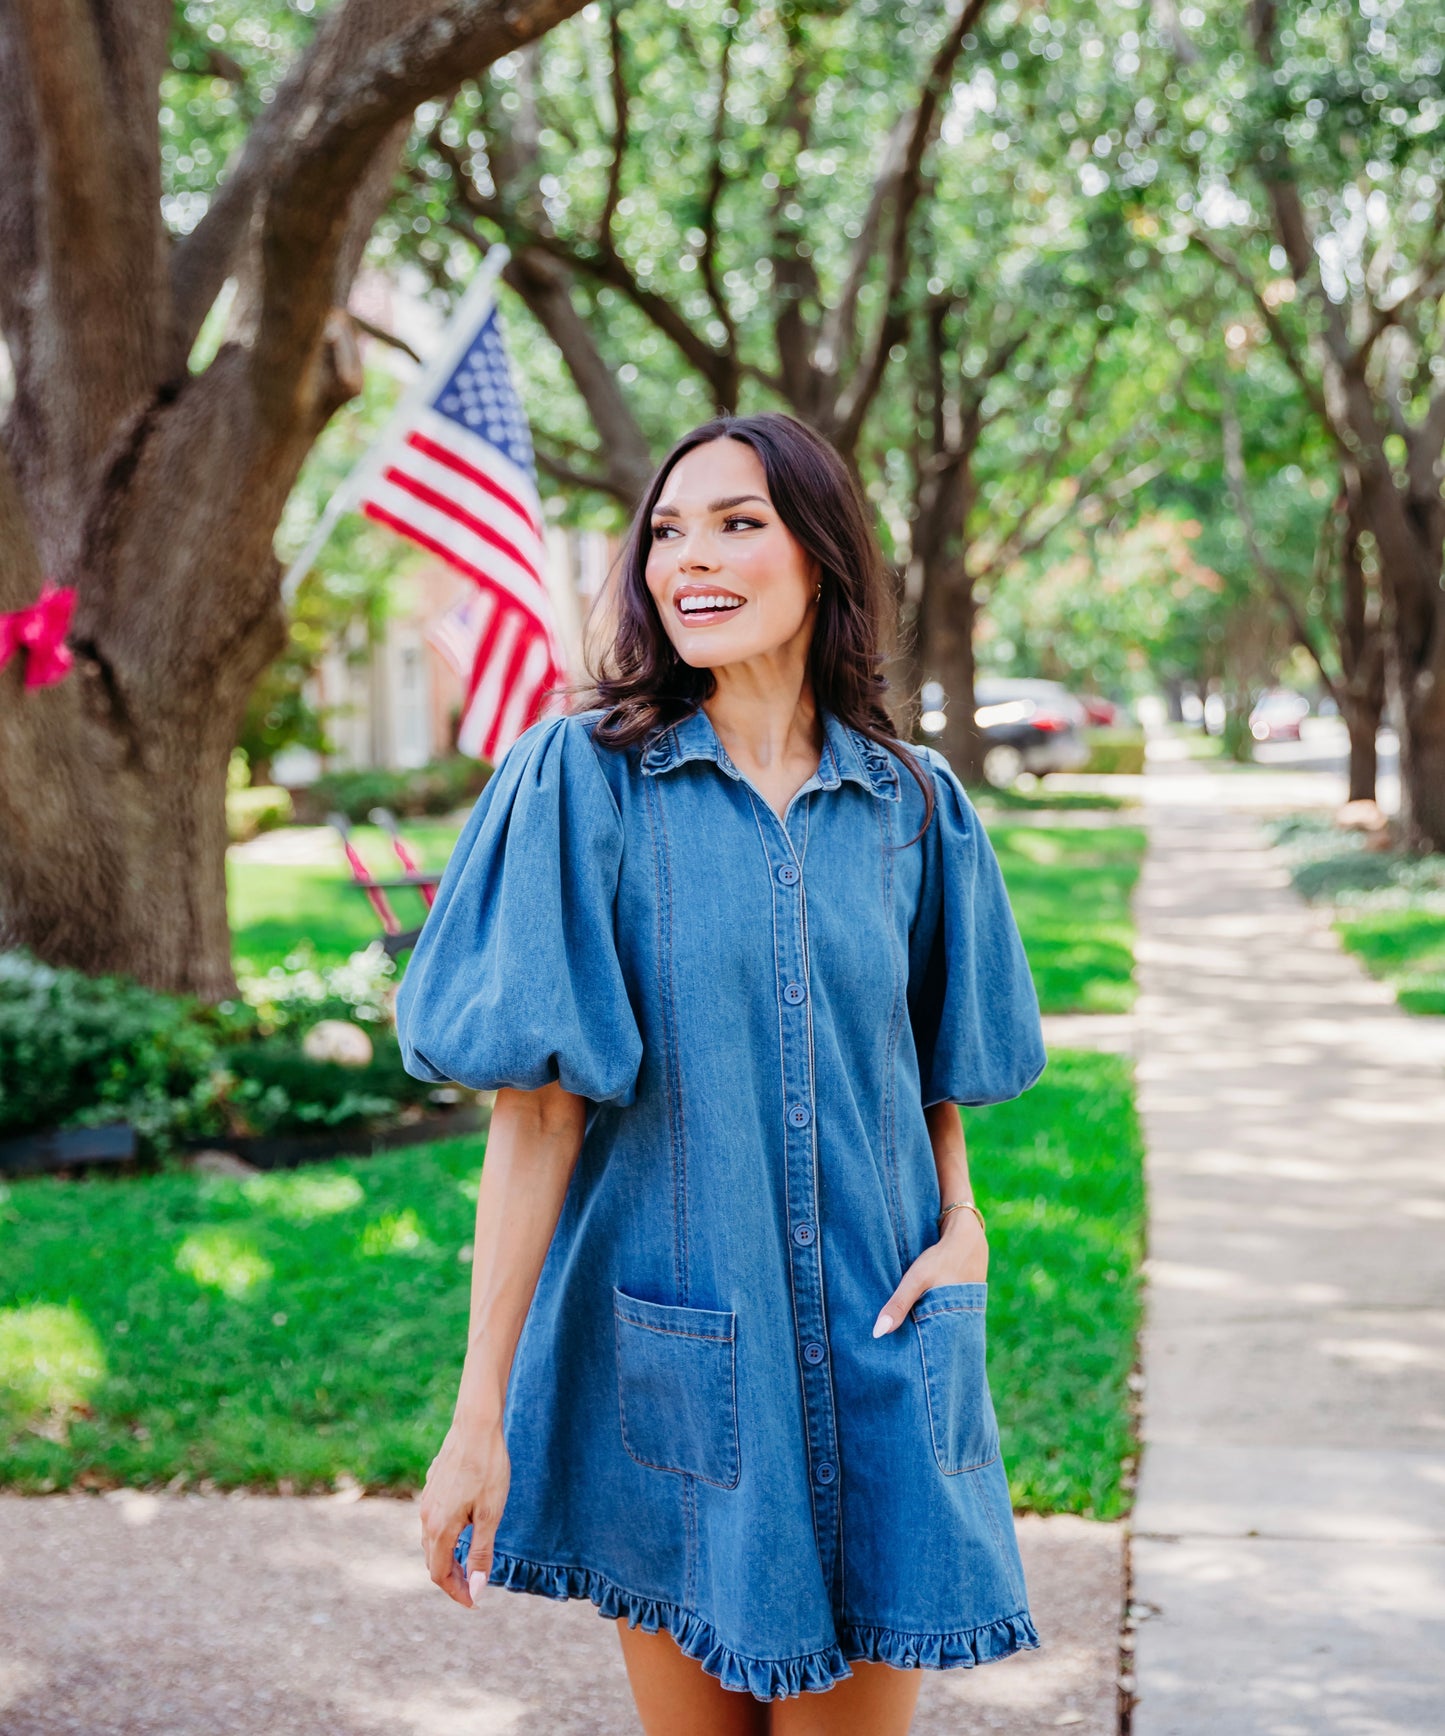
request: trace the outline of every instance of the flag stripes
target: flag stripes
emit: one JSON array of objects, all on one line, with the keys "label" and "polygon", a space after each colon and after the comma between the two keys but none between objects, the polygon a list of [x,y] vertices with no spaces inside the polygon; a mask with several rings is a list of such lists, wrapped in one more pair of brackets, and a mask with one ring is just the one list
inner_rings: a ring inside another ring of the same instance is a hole
[{"label": "flag stripes", "polygon": [[470,669],[458,737],[461,751],[494,760],[547,709],[549,689],[567,680],[566,659],[546,581],[546,547],[530,435],[511,377],[493,299],[481,313],[470,294],[456,318],[468,317],[473,333],[450,332],[441,349],[444,360],[371,464],[358,502],[365,515],[426,549],[477,585],[481,608],[452,615],[444,638],[449,659],[470,651]]}]

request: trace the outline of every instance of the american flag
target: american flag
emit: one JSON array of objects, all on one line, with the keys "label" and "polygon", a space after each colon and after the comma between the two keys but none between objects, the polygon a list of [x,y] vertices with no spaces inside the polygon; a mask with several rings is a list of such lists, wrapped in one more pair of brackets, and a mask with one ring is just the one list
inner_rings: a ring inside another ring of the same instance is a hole
[{"label": "american flag", "polygon": [[433,553],[475,584],[470,608],[450,611],[443,633],[448,661],[465,669],[467,685],[458,738],[460,751],[495,761],[527,727],[561,705],[546,690],[567,678],[567,657],[546,583],[546,550],[530,433],[507,362],[493,286],[507,250],[495,246],[450,321],[435,360],[406,394],[379,440],[333,498],[309,549],[286,577],[290,591],[341,511],[356,508]]}]

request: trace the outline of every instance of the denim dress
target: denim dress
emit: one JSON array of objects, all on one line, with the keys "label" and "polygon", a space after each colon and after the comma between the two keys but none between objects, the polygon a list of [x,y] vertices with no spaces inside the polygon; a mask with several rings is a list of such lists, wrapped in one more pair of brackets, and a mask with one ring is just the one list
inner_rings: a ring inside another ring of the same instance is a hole
[{"label": "denim dress", "polygon": [[672,1635],[721,1684],[765,1700],[830,1689],[858,1659],[933,1669],[967,1667],[1037,1646],[985,1364],[986,1282],[936,1284],[892,1332],[874,1340],[871,1326],[910,1262],[936,1239],[940,1189],[924,1107],[998,1103],[1028,1090],[1046,1066],[1036,993],[994,852],[961,784],[937,749],[916,748],[934,782],[937,808],[922,839],[923,793],[900,759],[825,710],[822,762],[779,817],[730,758],[701,707],[639,746],[613,751],[592,740],[599,709],[537,722],[503,754],[463,828],[396,996],[396,1023],[408,1073],[482,1089],[560,1085],[588,1100],[583,1141],[511,1367],[503,1423],[512,1474],[488,1583],[556,1598],[588,1597],[601,1614]]}]

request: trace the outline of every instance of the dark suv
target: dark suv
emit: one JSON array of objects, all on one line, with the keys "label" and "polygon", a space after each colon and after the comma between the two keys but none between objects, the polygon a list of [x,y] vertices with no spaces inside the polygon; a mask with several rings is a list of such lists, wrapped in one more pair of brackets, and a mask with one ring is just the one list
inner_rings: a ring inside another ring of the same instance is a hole
[{"label": "dark suv", "polygon": [[1083,736],[1088,720],[1084,705],[1061,684],[1046,680],[982,677],[975,684],[976,722],[984,741],[983,772],[988,782],[996,787],[1008,787],[1025,771],[1040,775],[1053,771],[1077,770],[1087,762],[1090,753]]}]

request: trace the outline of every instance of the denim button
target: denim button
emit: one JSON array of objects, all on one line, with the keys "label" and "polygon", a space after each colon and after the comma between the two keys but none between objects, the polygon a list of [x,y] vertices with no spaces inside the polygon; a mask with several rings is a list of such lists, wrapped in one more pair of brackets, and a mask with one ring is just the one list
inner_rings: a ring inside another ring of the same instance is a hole
[{"label": "denim button", "polygon": [[818,1364],[823,1360],[825,1353],[824,1346],[816,1342],[808,1342],[803,1348],[803,1354],[806,1361],[811,1364]]},{"label": "denim button", "polygon": [[799,870],[794,864],[784,864],[777,869],[777,877],[781,883],[792,886],[799,878]]},{"label": "denim button", "polygon": [[798,1127],[806,1126],[811,1119],[810,1112],[805,1105],[796,1104],[788,1112],[788,1119],[793,1126]]},{"label": "denim button", "polygon": [[783,991],[785,1000],[796,1005],[804,999],[805,993],[803,985],[796,983],[788,983]]},{"label": "denim button", "polygon": [[823,1484],[831,1483],[835,1475],[835,1466],[829,1462],[822,1462],[816,1468],[815,1474],[818,1481]]},{"label": "denim button", "polygon": [[794,1227],[793,1238],[798,1245],[808,1245],[813,1241],[815,1232],[811,1223],[803,1222]]}]

